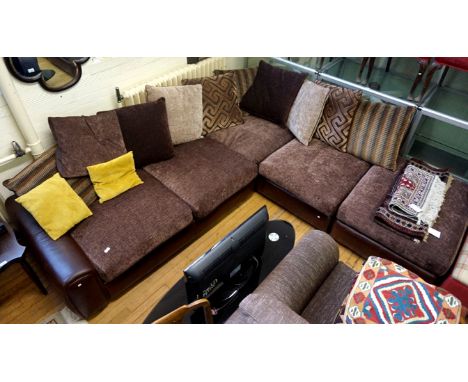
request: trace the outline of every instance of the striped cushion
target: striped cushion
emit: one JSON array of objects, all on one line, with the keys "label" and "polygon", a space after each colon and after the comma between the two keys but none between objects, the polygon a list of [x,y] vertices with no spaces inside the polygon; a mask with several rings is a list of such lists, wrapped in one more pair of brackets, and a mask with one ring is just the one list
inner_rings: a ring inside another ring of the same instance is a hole
[{"label": "striped cushion", "polygon": [[[46,151],[33,162],[12,178],[4,181],[3,184],[5,187],[19,196],[23,195],[58,172],[55,159],[56,145]],[[67,181],[74,190],[84,201],[89,207],[97,198],[92,184],[88,176],[84,177],[68,178]]]},{"label": "striped cushion", "polygon": [[452,277],[456,280],[468,286],[468,237],[465,241],[456,263],[454,269],[452,273]]},{"label": "striped cushion", "polygon": [[244,123],[238,103],[236,86],[233,73],[195,79],[186,79],[182,80],[182,85],[189,85],[202,84],[203,119],[203,136],[217,130],[234,126]]},{"label": "striped cushion", "polygon": [[328,84],[320,81],[316,81],[317,84],[330,90],[328,99],[323,110],[322,116],[317,126],[315,136],[325,143],[343,152],[346,152],[348,138],[352,122],[362,96],[362,92]]},{"label": "striped cushion", "polygon": [[396,169],[396,163],[400,147],[413,118],[416,108],[410,107],[399,107],[382,103],[372,103],[368,101],[363,101],[359,106],[354,118],[347,146],[347,152],[352,154],[371,163],[387,168],[393,171]]}]

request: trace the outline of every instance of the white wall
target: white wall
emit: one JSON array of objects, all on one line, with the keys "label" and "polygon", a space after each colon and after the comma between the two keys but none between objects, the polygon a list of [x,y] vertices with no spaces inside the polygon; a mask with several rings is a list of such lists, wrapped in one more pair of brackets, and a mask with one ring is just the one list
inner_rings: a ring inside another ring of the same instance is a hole
[{"label": "white wall", "polygon": [[[123,89],[143,83],[163,74],[186,65],[186,57],[176,57],[174,58],[93,58],[83,65],[83,72],[81,80],[73,87],[65,91],[57,93],[47,92],[37,84],[27,84],[14,80],[16,89],[44,148],[47,148],[55,144],[46,119],[50,116],[88,115],[98,111],[116,108],[115,89],[116,85]],[[12,153],[11,141],[16,140],[25,148],[24,140],[19,132],[8,108],[0,93],[0,159]],[[3,200],[12,193],[1,185],[4,180],[16,174],[32,160],[30,154],[24,158],[18,159],[6,165],[0,167],[0,214],[2,214]],[[228,58],[227,63],[228,68],[244,68],[245,58]]]}]

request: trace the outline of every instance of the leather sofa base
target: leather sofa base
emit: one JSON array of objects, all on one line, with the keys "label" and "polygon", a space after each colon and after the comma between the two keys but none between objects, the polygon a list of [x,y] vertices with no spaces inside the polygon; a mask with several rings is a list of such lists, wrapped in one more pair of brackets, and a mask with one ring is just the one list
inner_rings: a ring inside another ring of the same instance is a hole
[{"label": "leather sofa base", "polygon": [[320,230],[327,232],[329,232],[333,218],[333,216],[327,216],[309,205],[299,200],[292,194],[262,176],[258,176],[256,183],[256,191],[287,210],[296,216]]},{"label": "leather sofa base", "polygon": [[338,220],[336,220],[332,227],[331,234],[332,236],[337,242],[350,249],[361,257],[366,258],[370,256],[376,256],[385,258],[398,263],[412,271],[424,279],[428,282],[439,286],[448,275],[437,276],[426,270],[412,263],[407,259],[402,257],[398,254],[377,242],[369,238],[353,228]]}]

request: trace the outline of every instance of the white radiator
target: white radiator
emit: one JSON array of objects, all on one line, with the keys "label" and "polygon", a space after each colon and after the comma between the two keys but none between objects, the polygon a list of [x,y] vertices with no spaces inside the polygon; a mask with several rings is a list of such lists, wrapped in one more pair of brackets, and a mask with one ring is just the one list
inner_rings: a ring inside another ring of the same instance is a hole
[{"label": "white radiator", "polygon": [[128,106],[147,102],[145,88],[146,85],[159,86],[173,86],[182,85],[182,80],[187,79],[198,78],[213,75],[213,70],[222,70],[226,68],[226,57],[212,57],[195,64],[191,64],[177,70],[173,71],[133,88],[121,91],[123,99],[119,106]]}]

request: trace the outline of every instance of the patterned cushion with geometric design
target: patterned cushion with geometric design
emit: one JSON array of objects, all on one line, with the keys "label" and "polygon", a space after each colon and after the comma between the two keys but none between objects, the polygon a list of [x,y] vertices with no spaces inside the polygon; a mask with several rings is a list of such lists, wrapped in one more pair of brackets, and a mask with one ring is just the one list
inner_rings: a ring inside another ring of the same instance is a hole
[{"label": "patterned cushion with geometric design", "polygon": [[371,256],[364,265],[358,277],[348,298],[344,314],[346,324],[427,324],[436,323],[441,324],[458,323],[461,315],[461,303],[456,297],[442,289],[429,284],[407,269],[389,260]]},{"label": "patterned cushion with geometric design", "polygon": [[194,79],[188,79],[182,80],[182,85],[189,85],[202,84],[203,117],[203,135],[213,132],[217,130],[241,124],[244,122],[238,103],[237,88],[234,79],[234,73],[226,73],[226,74],[209,77]]},{"label": "patterned cushion with geometric design", "polygon": [[341,151],[346,152],[348,138],[350,131],[354,115],[356,111],[362,96],[362,92],[352,90],[338,86],[334,86],[320,81],[316,81],[317,84],[330,89],[329,96],[324,108],[321,120],[319,122],[315,135],[320,140]]},{"label": "patterned cushion with geometric design", "polygon": [[[55,158],[56,146],[55,146],[47,150],[16,175],[12,178],[4,181],[3,185],[18,196],[23,195],[58,172]],[[85,203],[89,206],[98,199],[89,176],[84,177],[67,178],[66,180],[77,194],[82,198]]]},{"label": "patterned cushion with geometric design", "polygon": [[[249,68],[233,70],[214,70],[214,75],[217,75],[229,73],[234,73],[234,79],[236,83],[237,90],[238,104],[242,98],[253,83],[257,72],[257,68],[255,67],[253,68]],[[249,115],[249,113],[245,111],[241,110],[243,116]]]}]

